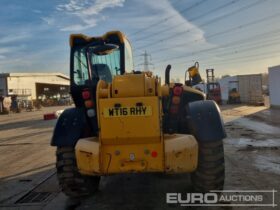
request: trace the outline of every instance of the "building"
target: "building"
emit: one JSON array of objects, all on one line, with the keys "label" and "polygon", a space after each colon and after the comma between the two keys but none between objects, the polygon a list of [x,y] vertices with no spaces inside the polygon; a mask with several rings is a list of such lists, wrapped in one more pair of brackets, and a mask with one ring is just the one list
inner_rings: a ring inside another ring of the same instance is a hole
[{"label": "building", "polygon": [[268,82],[269,90],[269,94],[270,106],[273,107],[280,107],[280,65],[276,66],[268,68],[268,78],[269,84]]},{"label": "building", "polygon": [[43,101],[49,99],[57,99],[70,97],[69,96],[70,81],[69,77],[61,73],[0,73],[0,96],[17,96],[18,99],[25,100],[41,100]]}]

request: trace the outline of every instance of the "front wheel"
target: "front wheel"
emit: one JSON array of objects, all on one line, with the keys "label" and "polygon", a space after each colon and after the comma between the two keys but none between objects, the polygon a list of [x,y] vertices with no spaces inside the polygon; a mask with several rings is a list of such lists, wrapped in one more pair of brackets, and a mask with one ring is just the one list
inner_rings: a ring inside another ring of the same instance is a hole
[{"label": "front wheel", "polygon": [[56,153],[57,160],[56,164],[58,180],[61,188],[64,193],[68,196],[72,198],[77,198],[87,196],[98,190],[99,183],[100,179],[100,177],[94,176],[85,176],[80,174],[78,170],[76,162],[75,151],[73,147],[58,147]]},{"label": "front wheel", "polygon": [[223,143],[224,142],[221,140],[210,142],[199,142],[199,150],[198,163],[197,170],[191,174],[191,178],[193,187],[195,191],[200,192],[208,192],[211,190],[222,190],[223,188],[225,176],[224,153]]}]

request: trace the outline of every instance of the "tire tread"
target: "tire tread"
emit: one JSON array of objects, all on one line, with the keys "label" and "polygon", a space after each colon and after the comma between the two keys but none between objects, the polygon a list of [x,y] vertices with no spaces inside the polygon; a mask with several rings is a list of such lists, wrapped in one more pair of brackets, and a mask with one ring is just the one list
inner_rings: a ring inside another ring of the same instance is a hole
[{"label": "tire tread", "polygon": [[70,147],[58,147],[56,153],[57,160],[56,164],[58,181],[61,188],[64,193],[68,196],[74,198],[76,198],[90,195],[98,189],[99,181],[100,177],[94,177],[84,176],[79,173],[76,163],[75,153],[74,148]]}]

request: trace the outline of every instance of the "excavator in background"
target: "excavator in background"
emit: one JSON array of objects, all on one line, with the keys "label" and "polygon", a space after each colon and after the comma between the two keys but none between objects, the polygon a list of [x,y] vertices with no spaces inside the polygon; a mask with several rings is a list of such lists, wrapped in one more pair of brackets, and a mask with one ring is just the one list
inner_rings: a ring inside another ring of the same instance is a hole
[{"label": "excavator in background", "polygon": [[207,84],[206,85],[207,99],[210,100],[214,100],[217,104],[221,104],[222,103],[221,92],[220,84],[219,83],[215,81],[214,70],[215,69],[206,69]]},{"label": "excavator in background", "polygon": [[191,87],[201,80],[198,68],[198,63],[188,69],[187,73],[189,77],[185,84],[170,82],[170,75],[171,65],[168,65],[165,71],[165,82],[161,86],[161,79],[150,72],[133,71],[133,63],[132,48],[126,36],[121,31],[111,31],[100,37],[90,37],[80,34],[74,34],[70,36],[70,88],[75,107],[67,109],[61,114],[56,124],[50,145],[57,147],[56,154],[56,164],[58,180],[63,192],[73,198],[89,195],[98,189],[100,177],[116,174],[133,173],[165,173],[169,174],[190,173],[193,187],[195,191],[206,192],[213,190],[222,190],[224,182],[224,160],[223,139],[226,135],[219,109],[216,103],[211,100],[206,100],[205,94]]}]

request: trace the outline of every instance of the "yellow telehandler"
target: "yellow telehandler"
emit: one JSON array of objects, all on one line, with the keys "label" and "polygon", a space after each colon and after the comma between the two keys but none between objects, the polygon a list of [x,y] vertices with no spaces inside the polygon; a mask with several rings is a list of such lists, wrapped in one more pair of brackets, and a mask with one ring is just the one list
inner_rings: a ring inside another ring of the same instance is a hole
[{"label": "yellow telehandler", "polygon": [[175,83],[170,83],[170,65],[167,66],[165,73],[165,82],[161,86],[161,79],[150,72],[134,71],[131,45],[125,35],[118,31],[113,31],[99,37],[90,37],[80,34],[74,34],[70,36],[71,57],[70,62],[71,94],[76,107],[64,110],[58,120],[52,138],[51,145],[57,147],[57,160],[56,164],[58,179],[63,192],[67,195],[74,198],[88,195],[98,189],[100,177],[123,173],[166,173],[170,174],[183,173],[191,173],[192,184],[196,191],[205,192],[212,190],[222,190],[224,181],[224,163],[223,140],[226,136],[219,109],[215,102],[210,100],[205,100],[205,95],[191,86],[201,81],[197,64],[188,69],[189,80],[185,84]]}]

